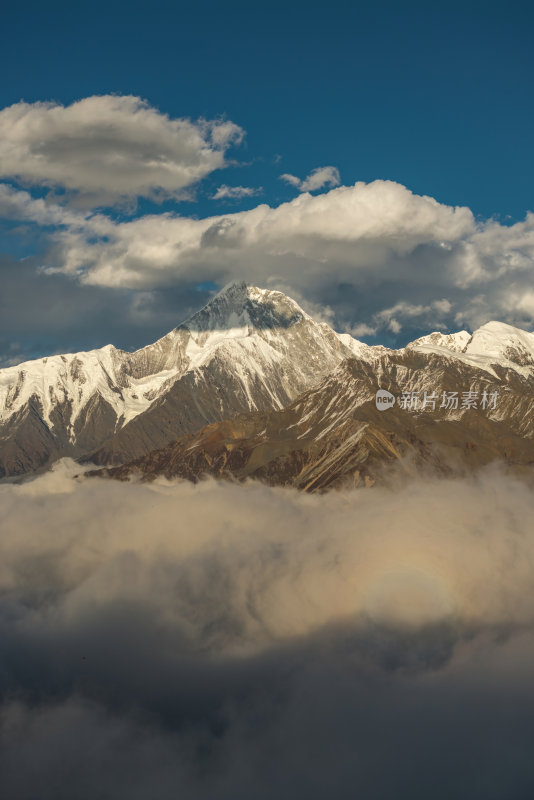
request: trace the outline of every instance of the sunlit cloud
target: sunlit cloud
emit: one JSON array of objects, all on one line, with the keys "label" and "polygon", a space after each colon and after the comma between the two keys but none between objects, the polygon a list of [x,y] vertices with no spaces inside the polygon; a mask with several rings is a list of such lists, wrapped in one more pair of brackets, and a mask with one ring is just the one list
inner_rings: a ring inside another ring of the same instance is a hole
[{"label": "sunlit cloud", "polygon": [[262,193],[263,189],[260,187],[229,186],[225,184],[220,185],[212,197],[213,200],[230,199],[240,199],[246,197],[251,197],[256,196]]},{"label": "sunlit cloud", "polygon": [[[402,330],[406,321],[413,325],[439,324],[445,328],[468,327],[472,329],[493,318],[526,328],[534,322],[529,301],[534,263],[534,216],[529,214],[524,221],[511,226],[477,222],[468,208],[446,206],[429,197],[415,195],[403,186],[386,180],[340,187],[318,195],[304,194],[275,208],[263,204],[249,210],[196,219],[166,212],[118,222],[103,214],[73,211],[32,198],[29,194],[5,187],[0,197],[6,215],[34,220],[40,225],[56,225],[49,235],[49,248],[43,267],[45,273],[71,275],[86,285],[148,291],[170,286],[187,287],[201,279],[221,284],[243,279],[261,286],[281,288],[317,307],[324,304],[333,310],[333,323],[339,328],[363,326],[373,330]],[[340,296],[334,295],[337,284],[346,287]]]},{"label": "sunlit cloud", "polygon": [[301,192],[311,192],[316,191],[325,187],[337,187],[340,183],[340,175],[337,167],[328,166],[324,167],[319,167],[313,170],[306,178],[302,180],[295,176],[287,173],[280,175],[280,179],[293,186]]},{"label": "sunlit cloud", "polygon": [[[447,206],[430,197],[416,195],[401,185],[387,180],[338,187],[317,195],[306,193],[276,207],[261,204],[249,209],[199,218],[167,212],[117,220],[105,213],[73,208],[33,196],[29,191],[0,184],[0,211],[5,219],[32,224],[41,236],[40,275],[73,279],[79,287],[147,294],[169,291],[189,295],[200,281],[222,286],[235,279],[287,292],[308,310],[340,331],[358,331],[364,336],[412,334],[411,338],[437,328],[452,331],[463,327],[472,330],[493,318],[528,330],[534,323],[532,280],[534,268],[534,215],[530,214],[521,222],[506,226],[495,221],[479,222],[468,208]],[[233,191],[251,187],[218,187],[229,201]],[[171,317],[171,328],[183,318]]]},{"label": "sunlit cloud", "polygon": [[[178,787],[190,798],[252,797],[259,782],[262,797],[294,798],[294,786],[310,785],[306,797],[322,799],[326,779],[338,798],[354,796],[355,788],[374,800],[411,787],[411,796],[427,798],[437,765],[450,766],[450,746],[462,751],[476,743],[492,781],[510,781],[509,758],[513,758],[515,787],[530,779],[530,751],[520,758],[534,702],[530,688],[534,662],[533,495],[528,486],[491,468],[466,480],[419,480],[396,490],[378,489],[311,495],[257,485],[237,486],[206,481],[196,486],[185,483],[123,484],[97,479],[71,479],[80,468],[62,461],[54,471],[25,484],[0,486],[3,534],[0,543],[0,621],[3,655],[0,714],[1,772],[6,793],[54,799],[66,779],[72,794],[82,785],[108,798],[118,785],[136,799],[150,794],[170,800]],[[468,800],[472,783],[481,777],[477,759],[461,766],[456,797]],[[412,770],[414,746],[424,757],[415,782]],[[275,776],[265,763],[265,753],[279,765]],[[379,784],[374,770],[357,764],[381,764]],[[499,760],[490,757],[498,740]]]},{"label": "sunlit cloud", "polygon": [[101,95],[84,98],[67,106],[50,102],[26,103],[22,101],[0,111],[0,177],[17,180],[25,184],[64,189],[85,205],[107,205],[130,198],[145,197],[156,199],[189,197],[188,190],[210,173],[225,166],[225,151],[242,140],[244,133],[239,126],[227,120],[192,120],[170,117],[137,96]]}]

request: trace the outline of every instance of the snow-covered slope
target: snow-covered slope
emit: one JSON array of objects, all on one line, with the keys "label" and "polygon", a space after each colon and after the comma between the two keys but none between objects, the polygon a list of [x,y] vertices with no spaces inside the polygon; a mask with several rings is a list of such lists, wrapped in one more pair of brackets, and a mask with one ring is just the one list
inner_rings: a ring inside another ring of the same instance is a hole
[{"label": "snow-covered slope", "polygon": [[472,337],[467,331],[463,330],[456,333],[448,334],[442,333],[437,331],[421,337],[409,343],[406,347],[419,347],[424,346],[445,348],[454,352],[462,352]]},{"label": "snow-covered slope", "polygon": [[0,370],[0,477],[33,471],[62,456],[87,457],[102,463],[125,463],[213,422],[245,413],[282,409],[334,371],[345,359],[355,359],[359,383],[350,400],[369,393],[371,372],[378,380],[385,375],[394,356],[399,380],[412,360],[415,365],[414,388],[427,389],[426,367],[438,356],[443,376],[460,368],[468,386],[472,369],[481,370],[500,381],[505,372],[515,371],[526,382],[534,381],[534,335],[495,321],[482,326],[471,336],[465,331],[453,334],[432,333],[415,341],[400,351],[365,344],[313,320],[294,301],[282,293],[238,283],[227,286],[202,309],[158,341],[131,354],[110,346],[88,352],[52,356]]},{"label": "snow-covered slope", "polygon": [[[227,286],[196,314],[158,341],[134,353],[121,351],[110,345],[95,351],[49,357],[0,370],[0,442],[10,440],[9,463],[3,467],[8,473],[25,471],[23,450],[32,450],[32,440],[37,435],[46,460],[47,442],[54,442],[52,457],[95,450],[125,428],[128,454],[138,446],[142,452],[169,437],[214,420],[240,412],[282,407],[319,380],[351,353],[329,326],[315,322],[292,300],[280,292],[264,290],[239,282]],[[142,417],[142,421],[136,428],[131,425]],[[15,434],[21,446],[13,444]],[[113,449],[120,455],[121,444]]]},{"label": "snow-covered slope", "polygon": [[[198,376],[215,358],[238,377],[239,393],[245,395],[249,409],[256,409],[257,403],[254,390],[259,381],[263,383],[275,407],[285,403],[287,395],[291,397],[312,384],[350,354],[333,330],[327,326],[316,322],[300,308],[296,302],[280,292],[265,290],[242,283],[232,283],[227,286],[204,307],[178,329],[177,333],[188,336],[185,353],[188,362],[187,371],[194,371]],[[277,388],[281,378],[285,386]]]},{"label": "snow-covered slope", "polygon": [[476,330],[471,338],[464,351],[466,354],[481,356],[500,362],[510,362],[526,367],[534,367],[534,334],[519,329],[504,323],[491,321]]},{"label": "snow-covered slope", "polygon": [[511,369],[525,378],[534,377],[534,334],[527,332],[504,323],[490,321],[476,330],[472,335],[465,331],[452,334],[444,334],[437,332],[422,337],[407,345],[406,350],[415,349],[427,354],[434,353],[461,362],[467,367],[481,369],[496,378],[499,369]]},{"label": "snow-covered slope", "polygon": [[[277,364],[283,355],[289,355],[288,332],[298,321],[307,323],[307,336],[315,340],[315,351],[307,354],[301,367],[303,373],[309,372],[309,359],[318,366],[321,354],[328,360],[337,349],[338,361],[346,354],[337,344],[332,332],[328,335],[292,301],[280,293],[261,290],[241,284],[231,284],[220,292],[208,305],[186,322],[154,344],[131,354],[109,345],[99,350],[47,357],[0,370],[0,422],[5,422],[33,398],[41,404],[43,421],[51,425],[51,416],[57,405],[68,404],[71,433],[75,422],[94,394],[98,394],[116,411],[119,428],[147,409],[170,384],[188,371],[197,369],[209,363],[218,352],[228,358],[228,367],[243,371],[243,387],[246,392],[249,388],[243,361],[248,361],[250,375]],[[253,409],[255,400],[251,396],[250,401]]]},{"label": "snow-covered slope", "polygon": [[170,335],[181,336],[184,343],[182,361],[187,367],[159,395],[145,412],[132,419],[89,456],[98,463],[120,463],[162,446],[178,436],[195,430],[208,423],[238,414],[284,407],[302,392],[314,385],[352,353],[328,325],[314,321],[292,300],[280,292],[265,290],[239,283],[227,286],[202,309]]},{"label": "snow-covered slope", "polygon": [[5,422],[33,398],[41,404],[42,418],[47,424],[51,424],[54,409],[66,403],[69,407],[69,432],[74,436],[74,424],[93,396],[97,394],[114,408],[117,414],[123,421],[132,418],[146,409],[166,381],[174,375],[177,370],[171,369],[135,376],[130,368],[132,359],[128,354],[109,345],[101,349],[73,354],[57,355],[23,363],[0,371],[0,421]]},{"label": "snow-covered slope", "polygon": [[389,349],[381,345],[370,346],[354,338],[349,334],[338,334],[339,339],[350,351],[353,356],[369,363],[373,363],[382,356],[390,351]]}]

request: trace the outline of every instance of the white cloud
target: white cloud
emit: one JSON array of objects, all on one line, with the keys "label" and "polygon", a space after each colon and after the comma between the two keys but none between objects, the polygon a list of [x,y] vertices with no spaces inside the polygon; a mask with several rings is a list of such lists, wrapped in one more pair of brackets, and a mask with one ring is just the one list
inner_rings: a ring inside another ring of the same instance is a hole
[{"label": "white cloud", "polygon": [[243,136],[242,128],[229,121],[170,118],[138,97],[130,96],[103,95],[88,97],[67,106],[55,103],[17,103],[0,111],[0,177],[18,180],[28,184],[63,188],[75,194],[88,204],[110,204],[120,200],[142,196],[151,198],[166,197],[180,198],[189,188],[213,171],[225,167],[225,152],[231,145],[239,143]]},{"label": "white cloud", "polygon": [[345,332],[349,333],[352,336],[356,338],[363,338],[376,335],[378,328],[377,326],[372,326],[365,323],[361,323],[354,326],[350,329]]},{"label": "white cloud", "polygon": [[374,315],[373,319],[375,323],[375,330],[385,327],[397,335],[402,330],[403,325],[399,320],[405,321],[408,320],[418,319],[420,325],[429,326],[436,326],[443,325],[443,319],[451,310],[451,303],[446,299],[443,299],[434,301],[428,305],[414,305],[404,301],[397,302],[393,307],[384,309]]},{"label": "white cloud", "polygon": [[[251,210],[199,219],[182,217],[170,214],[147,215],[127,222],[114,223],[102,214],[77,218],[76,224],[69,223],[56,237],[59,268],[68,273],[81,274],[84,282],[101,285],[145,288],[196,277],[201,266],[208,277],[225,281],[242,276],[245,265],[250,280],[265,283],[266,274],[279,281],[286,277],[288,285],[305,286],[326,280],[334,271],[338,280],[357,278],[358,274],[368,274],[388,267],[388,260],[407,257],[421,244],[432,244],[436,237],[457,241],[474,230],[473,216],[468,209],[446,207],[432,198],[416,196],[400,185],[391,182],[377,181],[370,184],[359,183],[316,196],[304,194],[273,209],[264,203]],[[302,280],[294,281],[300,273]]]},{"label": "white cloud", "polygon": [[263,191],[262,187],[257,187],[229,186],[225,184],[220,185],[212,197],[213,200],[228,199],[239,199],[245,197],[249,197],[256,196],[262,193]]},{"label": "white cloud", "polygon": [[340,175],[337,167],[327,166],[325,167],[319,167],[315,169],[308,175],[306,179],[302,180],[297,177],[287,173],[280,176],[280,179],[296,187],[302,192],[310,192],[318,190],[326,186],[335,187],[340,184]]},{"label": "white cloud", "polygon": [[[534,625],[534,577],[529,565],[534,557],[534,532],[529,521],[534,511],[534,497],[527,483],[508,477],[495,466],[482,470],[472,479],[444,479],[430,476],[391,488],[312,495],[250,483],[244,487],[207,480],[195,486],[187,482],[159,480],[152,484],[120,483],[99,479],[72,480],[72,475],[84,470],[66,458],[49,473],[21,485],[0,485],[4,521],[0,553],[0,589],[3,596],[24,584],[29,592],[43,577],[27,565],[54,562],[50,588],[57,591],[55,611],[45,602],[40,612],[41,624],[70,627],[76,617],[120,601],[141,597],[174,627],[187,626],[189,638],[206,652],[239,653],[243,647],[264,648],[289,638],[312,634],[330,623],[371,617],[378,626],[394,620],[403,625],[418,626],[448,618],[479,625],[519,624]],[[401,608],[388,604],[396,595],[400,578],[411,574],[427,601]],[[211,627],[210,620],[221,613],[234,621],[232,626]]]},{"label": "white cloud", "polygon": [[75,227],[85,223],[87,215],[79,211],[63,207],[42,198],[35,198],[27,191],[14,188],[6,184],[0,183],[0,219],[25,220],[34,222],[43,227],[49,226],[56,227],[70,226]]},{"label": "white cloud", "polygon": [[329,306],[329,319],[339,330],[360,330],[364,336],[375,330],[404,331],[408,325],[419,329],[474,328],[493,318],[523,327],[534,325],[533,283],[534,279],[534,214],[511,226],[477,222],[469,208],[446,206],[427,196],[416,196],[404,186],[387,180],[338,187],[320,195],[303,194],[275,208],[263,203],[250,210],[198,219],[171,214],[147,215],[124,222],[115,222],[104,214],[83,213],[31,198],[28,193],[6,188],[0,189],[0,204],[5,215],[57,227],[50,235],[50,248],[43,261],[44,270],[75,276],[86,285],[147,291],[169,287],[189,287],[204,279],[222,285],[236,278],[284,291],[314,308]]},{"label": "white cloud", "polygon": [[[415,481],[401,487],[314,495],[256,485],[166,483],[124,484],[98,480],[75,482],[57,469],[23,485],[0,485],[0,632],[3,638],[0,677],[0,771],[4,796],[51,799],[78,797],[219,800],[226,798],[294,799],[436,797],[436,775],[447,776],[441,798],[472,800],[474,785],[498,786],[499,797],[528,797],[532,784],[532,689],[534,613],[534,495],[527,485],[489,469],[469,479]],[[451,769],[451,753],[469,754]]]},{"label": "white cloud", "polygon": [[290,174],[285,173],[285,174],[280,175],[280,180],[282,180],[296,187],[300,187],[301,181],[299,178]]}]

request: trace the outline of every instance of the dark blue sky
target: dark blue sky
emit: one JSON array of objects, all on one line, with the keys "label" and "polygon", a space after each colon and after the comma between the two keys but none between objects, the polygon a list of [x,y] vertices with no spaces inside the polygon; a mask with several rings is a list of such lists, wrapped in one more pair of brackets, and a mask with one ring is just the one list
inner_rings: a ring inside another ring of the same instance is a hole
[{"label": "dark blue sky", "polygon": [[[497,215],[502,222],[520,219],[534,206],[532,191],[534,173],[532,153],[534,62],[533,33],[534,11],[531,3],[438,3],[418,2],[342,3],[156,2],[28,3],[3,7],[0,55],[1,107],[23,99],[30,102],[49,99],[65,103],[96,93],[129,93],[141,96],[170,116],[226,116],[247,130],[247,142],[238,157],[254,164],[213,175],[213,181],[264,186],[266,202],[274,204],[295,194],[276,179],[280,171],[304,176],[321,164],[338,166],[344,184],[387,177],[450,205],[467,205],[479,216]],[[201,201],[192,208],[179,207],[182,213],[210,214],[214,203]],[[238,207],[250,207],[258,202],[250,199]],[[276,170],[272,167],[275,156],[282,157]]]}]

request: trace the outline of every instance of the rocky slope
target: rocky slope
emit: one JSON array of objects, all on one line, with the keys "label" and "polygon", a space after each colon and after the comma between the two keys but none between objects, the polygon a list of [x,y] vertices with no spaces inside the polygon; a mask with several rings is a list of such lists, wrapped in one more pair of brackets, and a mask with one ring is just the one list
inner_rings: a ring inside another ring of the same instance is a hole
[{"label": "rocky slope", "polygon": [[[123,480],[136,476],[149,480],[159,476],[184,478],[195,481],[207,475],[235,480],[254,478],[275,485],[290,485],[309,492],[343,486],[366,485],[417,469],[456,473],[497,460],[519,468],[534,465],[534,372],[495,363],[492,355],[481,365],[469,363],[470,356],[455,351],[435,352],[422,347],[409,347],[402,351],[389,351],[372,364],[350,357],[316,388],[308,391],[283,410],[244,415],[209,426],[129,464],[97,474]],[[384,412],[377,409],[375,398],[378,388],[389,390],[396,398],[396,404]]]},{"label": "rocky slope", "polygon": [[328,326],[314,322],[294,301],[279,292],[262,290],[240,283],[227,286],[194,316],[154,344],[130,354],[110,346],[90,352],[55,356],[0,370],[0,476],[23,474],[45,466],[60,456],[86,457],[99,463],[119,463],[145,453],[207,423],[244,412],[283,407],[335,368],[351,351]]},{"label": "rocky slope", "polygon": [[[241,446],[231,452],[250,453],[238,469],[235,455],[220,469],[241,479],[257,469],[272,474],[293,458],[303,471],[299,478],[289,470],[287,479],[307,489],[322,458],[333,483],[371,463],[379,441],[382,462],[392,453],[382,436],[398,438],[397,456],[409,451],[413,441],[442,443],[472,442],[478,454],[507,454],[508,437],[522,437],[530,448],[534,367],[534,335],[498,322],[489,322],[471,335],[465,331],[453,334],[430,333],[398,351],[369,346],[313,320],[295,302],[283,294],[238,283],[227,286],[201,310],[157,342],[131,354],[110,346],[84,353],[54,356],[0,370],[0,478],[37,471],[64,455],[103,465],[128,464],[144,457],[155,466],[154,451],[161,451],[156,468],[140,466],[147,473],[173,474],[164,465],[165,457],[182,466],[174,473],[197,477],[205,471],[217,474],[218,466],[204,470],[202,450],[206,426],[226,420],[220,428],[209,428],[209,442],[239,439]],[[400,397],[403,392],[420,394],[436,392],[490,391],[500,391],[496,409],[469,410],[469,416],[451,406],[435,410],[395,407],[383,415],[373,406],[376,389],[386,389]],[[256,438],[265,427],[269,444],[258,449]],[[516,442],[513,450],[523,464],[525,449]],[[342,465],[351,441],[356,448]],[[322,395],[314,392],[319,383]]]}]

